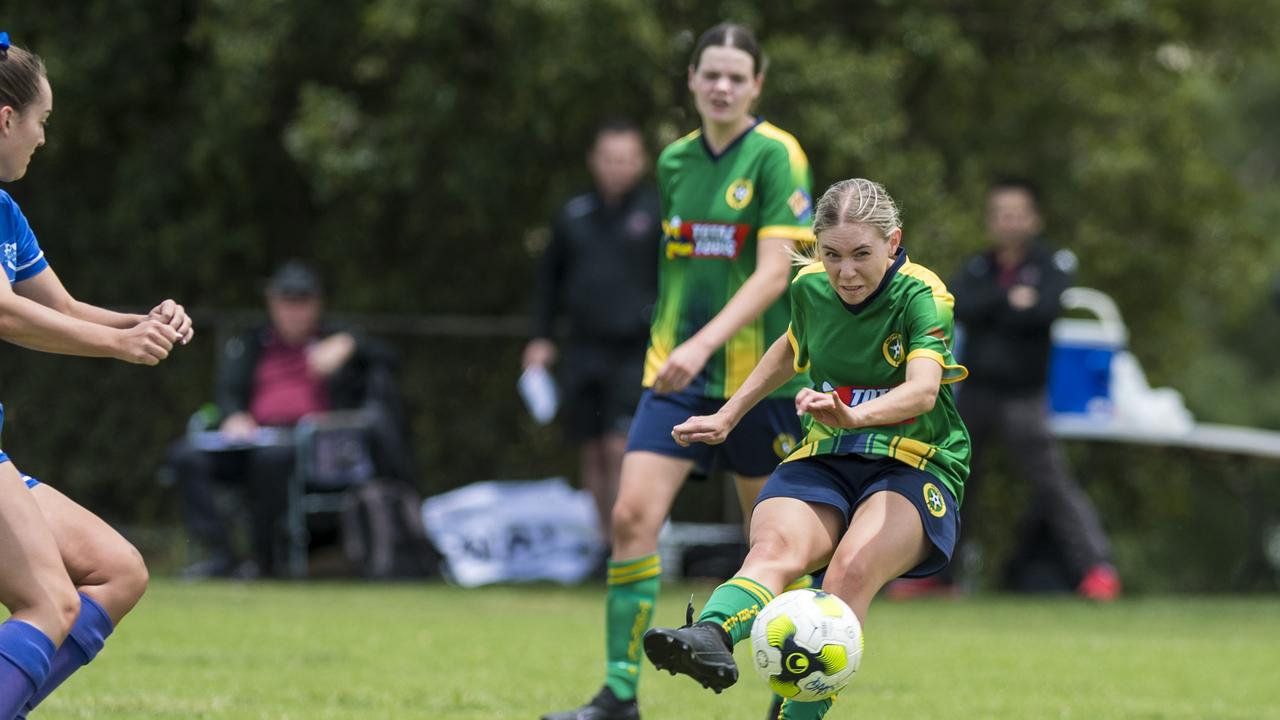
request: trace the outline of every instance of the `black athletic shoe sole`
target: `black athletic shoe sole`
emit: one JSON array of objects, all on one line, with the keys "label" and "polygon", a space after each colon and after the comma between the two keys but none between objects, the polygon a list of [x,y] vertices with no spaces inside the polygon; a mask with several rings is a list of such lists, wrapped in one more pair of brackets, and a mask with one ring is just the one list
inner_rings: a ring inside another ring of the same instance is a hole
[{"label": "black athletic shoe sole", "polygon": [[703,687],[711,689],[718,694],[735,683],[738,678],[738,670],[735,663],[710,662],[698,658],[689,644],[678,636],[673,630],[665,628],[654,628],[645,633],[643,640],[645,653],[656,668],[667,671],[673,675],[678,673],[686,675],[699,682]]}]

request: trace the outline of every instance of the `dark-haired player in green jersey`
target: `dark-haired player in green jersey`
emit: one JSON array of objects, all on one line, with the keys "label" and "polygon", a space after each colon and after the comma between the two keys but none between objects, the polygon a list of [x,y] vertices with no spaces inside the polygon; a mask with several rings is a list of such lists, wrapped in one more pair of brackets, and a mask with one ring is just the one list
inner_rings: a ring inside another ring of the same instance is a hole
[{"label": "dark-haired player in green jersey", "polygon": [[[751,407],[807,369],[813,384],[795,395],[795,411],[804,416],[805,440],[777,467],[760,495],[751,522],[751,549],[739,573],[712,593],[696,623],[678,629],[654,628],[644,635],[644,649],[656,667],[686,674],[718,691],[737,681],[732,646],[749,636],[755,615],[793,576],[827,565],[823,589],[844,599],[864,624],[871,599],[885,583],[900,576],[917,577],[939,572],[949,561],[959,529],[958,511],[969,462],[969,438],[947,386],[968,374],[951,356],[952,297],[934,273],[906,258],[896,206],[880,184],[857,178],[832,185],[817,204],[814,223],[818,260],[804,266],[791,284],[791,322],[736,393],[714,415],[690,418],[671,430],[679,443],[721,444]],[[779,716],[788,720],[822,718],[835,698],[815,702],[784,702]]]},{"label": "dark-haired player in green jersey", "polygon": [[721,447],[679,445],[671,436],[671,427],[689,416],[713,413],[741,385],[773,339],[784,332],[790,316],[785,296],[793,271],[790,258],[797,244],[811,241],[811,176],[806,156],[794,137],[750,113],[763,84],[763,64],[758,45],[747,29],[726,22],[703,33],[694,49],[687,80],[701,120],[701,128],[667,147],[657,162],[664,232],[659,261],[659,299],[654,312],[643,383],[646,388],[631,425],[612,522],[606,606],[606,662],[604,686],[586,706],[544,716],[544,720],[634,720],[639,717],[636,695],[641,659],[641,635],[650,626],[662,571],[656,550],[660,530],[685,479],[695,466],[708,471],[713,463],[733,474],[744,515],[749,515],[769,473],[795,445],[801,429],[790,400],[805,383],[801,378],[758,403]]}]

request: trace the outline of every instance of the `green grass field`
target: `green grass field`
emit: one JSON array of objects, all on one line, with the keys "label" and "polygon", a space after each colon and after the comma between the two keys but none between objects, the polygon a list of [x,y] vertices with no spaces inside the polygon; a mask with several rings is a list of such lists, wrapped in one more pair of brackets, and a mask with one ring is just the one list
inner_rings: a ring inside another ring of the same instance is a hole
[{"label": "green grass field", "polygon": [[[139,609],[123,625],[93,667],[73,679],[31,716],[39,719],[254,718],[370,718],[529,719],[581,702],[596,690],[602,673],[600,588],[512,587],[466,590],[433,584],[183,584],[156,580]],[[878,602],[872,607],[862,668],[828,718],[1134,719],[1280,719],[1280,597],[1138,598],[1095,607],[1072,599],[1034,599],[993,596],[957,601]],[[768,703],[765,689],[746,665],[739,684],[717,697],[685,678],[648,671],[642,682],[642,715],[647,719],[759,719]],[[690,592],[700,605],[711,585],[668,585],[657,612],[660,624],[679,624]]]}]

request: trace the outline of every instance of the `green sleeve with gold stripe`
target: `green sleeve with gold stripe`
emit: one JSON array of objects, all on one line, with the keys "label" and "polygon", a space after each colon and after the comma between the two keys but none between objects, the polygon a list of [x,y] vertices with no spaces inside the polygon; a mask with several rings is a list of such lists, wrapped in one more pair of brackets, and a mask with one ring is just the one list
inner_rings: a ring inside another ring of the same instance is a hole
[{"label": "green sleeve with gold stripe", "polygon": [[760,197],[761,203],[757,237],[783,237],[799,242],[811,241],[813,236],[810,226],[812,203],[812,176],[807,157],[794,138],[779,132],[776,136],[767,124],[760,127],[761,134],[780,140],[765,157],[762,170]]},{"label": "green sleeve with gold stripe", "polygon": [[952,318],[948,295],[940,296],[930,291],[929,287],[921,287],[918,292],[913,293],[908,303],[905,318],[907,338],[907,362],[916,357],[928,357],[938,362],[943,368],[942,382],[946,384],[964,379],[967,375],[967,370],[956,362],[951,352]]}]

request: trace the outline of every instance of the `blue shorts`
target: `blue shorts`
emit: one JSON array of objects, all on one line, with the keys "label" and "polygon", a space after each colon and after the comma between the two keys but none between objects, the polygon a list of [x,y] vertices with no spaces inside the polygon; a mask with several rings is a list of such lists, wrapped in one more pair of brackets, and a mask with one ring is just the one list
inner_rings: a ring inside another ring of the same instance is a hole
[{"label": "blue shorts", "polygon": [[856,508],[874,493],[887,490],[898,493],[912,502],[919,514],[925,531],[934,549],[924,561],[905,573],[902,577],[923,577],[937,573],[946,567],[952,555],[960,527],[960,520],[956,501],[947,487],[935,476],[891,458],[869,458],[859,454],[813,456],[779,465],[757,498],[757,503],[771,497],[785,497],[833,506],[844,514],[846,527]]},{"label": "blue shorts", "polygon": [[702,473],[708,473],[719,462],[721,467],[742,477],[761,477],[769,475],[783,458],[795,447],[802,431],[790,398],[765,399],[752,408],[722,444],[715,446],[698,443],[682,448],[672,437],[672,428],[693,416],[711,415],[720,409],[725,400],[704,397],[685,392],[661,394],[646,389],[637,407],[628,438],[627,451],[647,451],[670,457],[692,460]]},{"label": "blue shorts", "polygon": [[[33,477],[28,475],[22,474],[21,477],[29,489],[39,484],[39,481]],[[4,416],[2,403],[0,406],[0,434],[2,434]],[[0,463],[11,461],[8,455],[1,450],[0,451]]]}]

